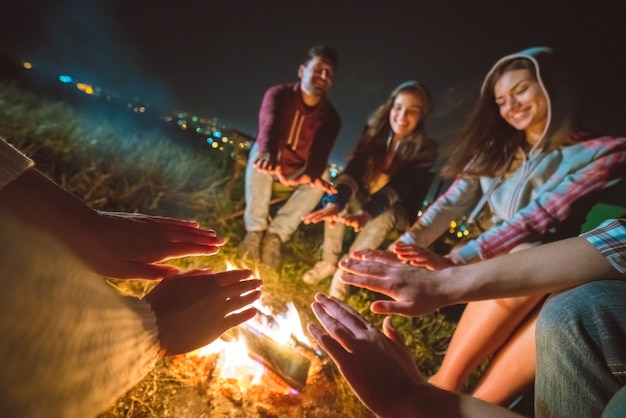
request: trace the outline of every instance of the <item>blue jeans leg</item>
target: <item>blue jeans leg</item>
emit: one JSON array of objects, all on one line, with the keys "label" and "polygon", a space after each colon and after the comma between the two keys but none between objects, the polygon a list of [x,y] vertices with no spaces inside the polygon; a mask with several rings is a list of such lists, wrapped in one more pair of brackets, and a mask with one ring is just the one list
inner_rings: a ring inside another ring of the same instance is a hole
[{"label": "blue jeans leg", "polygon": [[535,390],[535,414],[537,418],[553,417],[557,418],[586,417],[600,417],[609,400],[626,382],[626,281],[607,280],[589,283],[552,296],[543,307],[537,323],[537,374]]},{"label": "blue jeans leg", "polygon": [[245,198],[246,204],[244,212],[244,222],[246,231],[263,231],[267,230],[270,203],[272,194],[272,189],[274,181],[274,176],[261,172],[254,167],[253,163],[258,153],[256,143],[251,147],[245,174]]},{"label": "blue jeans leg", "polygon": [[323,190],[313,186],[307,184],[298,186],[285,203],[278,211],[268,228],[268,232],[278,234],[282,242],[286,242],[300,225],[302,216],[313,211],[323,196]]},{"label": "blue jeans leg", "polygon": [[350,248],[350,252],[366,249],[378,249],[385,240],[390,231],[394,228],[397,218],[397,209],[392,207],[367,223],[365,226],[357,235],[354,242]]}]

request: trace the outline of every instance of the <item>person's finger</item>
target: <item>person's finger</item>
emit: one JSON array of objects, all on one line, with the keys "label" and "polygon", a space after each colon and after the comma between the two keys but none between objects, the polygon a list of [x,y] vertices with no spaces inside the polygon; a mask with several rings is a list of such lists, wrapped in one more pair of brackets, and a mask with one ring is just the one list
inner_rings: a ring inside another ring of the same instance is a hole
[{"label": "person's finger", "polygon": [[400,315],[408,317],[413,317],[412,303],[408,302],[404,302],[381,300],[375,300],[370,306],[370,310],[374,313],[384,315]]},{"label": "person's finger", "polygon": [[392,323],[392,316],[388,316],[383,319],[382,330],[384,335],[391,340],[400,345],[404,346],[404,340]]},{"label": "person's finger", "polygon": [[339,366],[345,361],[348,360],[350,355],[342,345],[326,332],[316,325],[310,322],[307,327],[308,330],[318,344]]},{"label": "person's finger", "polygon": [[232,297],[226,300],[225,307],[225,312],[230,313],[234,313],[249,305],[253,303],[261,297],[261,290],[255,290],[243,295],[237,295],[236,297]]},{"label": "person's finger", "polygon": [[401,260],[397,256],[397,255],[389,251],[381,250],[362,250],[354,258],[360,259],[366,261],[371,261],[386,264],[390,266],[403,264]]},{"label": "person's finger", "polygon": [[256,281],[261,282],[261,280],[254,278],[253,275],[252,270],[248,269],[240,269],[236,270],[230,270],[212,274],[212,278],[216,279],[221,286],[227,286],[232,284],[236,284],[240,282],[249,281]]},{"label": "person's finger", "polygon": [[[162,264],[157,264],[145,263],[128,261],[126,262],[122,262],[117,268],[110,266],[106,273],[102,275],[119,279],[139,279],[154,280],[174,276],[181,272],[178,268],[172,265]],[[96,273],[102,274],[102,272],[96,271]]]},{"label": "person's finger", "polygon": [[339,277],[343,283],[366,289],[376,292],[385,294],[389,294],[391,291],[389,281],[385,280],[381,277],[371,276],[349,273],[344,271]]},{"label": "person's finger", "polygon": [[200,225],[197,221],[189,219],[180,219],[167,217],[157,216],[148,216],[149,221],[160,224],[180,228],[186,228],[188,229],[202,231],[207,233],[211,233],[215,235],[215,231],[211,229],[200,229]]},{"label": "person's finger", "polygon": [[196,269],[188,270],[183,273],[180,273],[175,276],[177,277],[171,276],[169,277],[170,279],[182,277],[197,277],[214,274],[214,270],[211,268],[206,268],[204,269]]},{"label": "person's finger", "polygon": [[352,258],[341,259],[338,266],[343,270],[347,272],[363,276],[382,278],[387,274],[387,267],[386,263],[381,263],[376,261],[362,260]]},{"label": "person's finger", "polygon": [[329,312],[324,305],[317,301],[314,301],[311,305],[312,310],[322,326],[326,329],[327,333],[330,335],[347,350],[354,344],[352,342],[355,337],[351,330],[342,323]]},{"label": "person's finger", "polygon": [[237,312],[231,312],[223,318],[223,330],[225,331],[229,329],[239,325],[253,318],[258,312],[256,308],[251,306],[251,307],[245,309]]},{"label": "person's finger", "polygon": [[205,245],[220,246],[224,245],[227,241],[225,237],[217,235],[214,231],[206,231],[199,229],[182,229],[178,228],[175,230],[170,230],[167,234],[167,236],[171,242],[191,242]]},{"label": "person's finger", "polygon": [[[336,297],[324,295],[326,294],[319,292],[314,295],[314,299],[324,307],[334,317],[340,320],[344,325],[348,325],[350,329],[359,328],[366,328],[367,323],[356,310]],[[346,319],[349,323],[344,322],[343,319]]]}]

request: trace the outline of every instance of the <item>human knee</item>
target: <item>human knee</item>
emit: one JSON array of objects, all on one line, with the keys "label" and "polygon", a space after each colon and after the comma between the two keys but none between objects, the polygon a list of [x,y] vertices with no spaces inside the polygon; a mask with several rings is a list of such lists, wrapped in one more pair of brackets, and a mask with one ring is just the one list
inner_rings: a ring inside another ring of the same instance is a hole
[{"label": "human knee", "polygon": [[362,231],[372,231],[369,233],[378,232],[381,234],[385,235],[394,228],[396,220],[396,216],[393,210],[387,210],[373,219],[369,221]]},{"label": "human knee", "polygon": [[621,316],[626,310],[623,306],[623,302],[626,291],[626,282],[614,280],[592,282],[551,296],[545,303],[538,318],[536,332],[538,344],[544,339],[554,340],[566,335],[573,339],[586,338],[590,337],[595,339],[614,333],[624,333],[626,326]]}]

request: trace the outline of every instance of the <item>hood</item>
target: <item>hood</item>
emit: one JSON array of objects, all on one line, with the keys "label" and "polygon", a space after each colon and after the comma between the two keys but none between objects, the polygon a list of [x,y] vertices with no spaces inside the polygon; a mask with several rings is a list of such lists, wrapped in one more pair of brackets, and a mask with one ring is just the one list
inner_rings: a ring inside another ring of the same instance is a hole
[{"label": "hood", "polygon": [[404,82],[400,84],[390,93],[389,97],[390,99],[394,97],[399,94],[399,92],[405,89],[414,89],[419,92],[424,103],[424,109],[422,117],[423,121],[432,113],[433,109],[433,100],[431,94],[424,84],[414,80],[410,80]]},{"label": "hood", "polygon": [[574,109],[570,85],[567,72],[552,49],[548,47],[533,47],[505,56],[498,60],[488,73],[481,88],[481,100],[493,100],[493,94],[486,91],[487,87],[493,85],[492,79],[496,70],[505,63],[517,58],[525,58],[531,61],[535,67],[537,78],[547,98],[548,120],[539,147],[543,149],[555,147],[567,141],[574,127]]}]

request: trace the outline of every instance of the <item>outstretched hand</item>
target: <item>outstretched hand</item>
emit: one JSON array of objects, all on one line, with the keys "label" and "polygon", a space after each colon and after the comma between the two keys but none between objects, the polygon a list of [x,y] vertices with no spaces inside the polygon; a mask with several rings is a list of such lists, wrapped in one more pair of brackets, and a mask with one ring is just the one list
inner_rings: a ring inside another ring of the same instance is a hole
[{"label": "outstretched hand", "polygon": [[196,221],[185,220],[132,213],[98,211],[91,208],[83,201],[54,182],[33,167],[23,173],[0,191],[0,207],[7,210],[23,222],[48,233],[68,248],[88,267],[97,274],[119,279],[136,278],[154,279],[174,274],[180,271],[175,266],[156,264],[172,258],[197,255],[214,255],[226,241],[212,230],[201,229]]},{"label": "outstretched hand", "polygon": [[340,261],[339,267],[344,271],[340,278],[344,283],[368,289],[391,297],[394,300],[379,300],[372,302],[370,308],[372,312],[385,315],[396,314],[413,317],[429,313],[447,304],[439,289],[441,282],[433,272],[406,264],[399,260],[396,255],[388,251],[376,250],[363,250],[352,253],[351,257]]},{"label": "outstretched hand", "polygon": [[235,270],[219,273],[198,270],[179,275],[165,278],[150,292],[144,298],[151,306],[156,318],[161,347],[167,355],[186,353],[206,345],[218,338],[225,331],[250,319],[257,313],[256,308],[249,306],[260,297],[261,280],[252,278],[251,270]]},{"label": "outstretched hand", "polygon": [[258,170],[263,173],[274,174],[275,172],[276,165],[269,153],[259,153],[259,154],[253,163],[253,166]]},{"label": "outstretched hand", "polygon": [[367,212],[363,211],[359,211],[360,212],[352,214],[339,218],[338,220],[346,225],[346,226],[351,227],[357,232],[358,232],[371,220],[371,216]]},{"label": "outstretched hand", "polygon": [[178,273],[179,269],[172,265],[156,264],[170,259],[189,256],[214,255],[226,241],[212,230],[199,228],[199,224],[195,221],[131,213],[94,211],[96,215],[89,220],[88,228],[78,228],[74,231],[69,231],[64,239],[74,252],[95,272],[104,276],[124,279],[131,278],[155,279]]},{"label": "outstretched hand", "polygon": [[447,268],[455,265],[455,263],[447,257],[439,255],[417,245],[400,242],[392,243],[391,250],[402,260],[407,261],[413,266],[426,268],[432,271]]},{"label": "outstretched hand", "polygon": [[335,203],[328,203],[322,208],[316,211],[310,213],[301,217],[301,220],[306,224],[315,224],[324,221],[330,222],[330,225],[334,225],[337,220],[337,215],[339,212],[339,205]]},{"label": "outstretched hand", "polygon": [[282,171],[282,167],[279,165],[275,167],[273,172],[276,176],[281,184],[288,187],[296,187],[302,185],[307,185],[318,188],[326,193],[331,194],[336,194],[337,192],[336,188],[329,182],[321,178],[313,178],[307,174],[303,174],[296,178],[292,179],[285,177]]},{"label": "outstretched hand", "polygon": [[322,294],[317,294],[311,306],[323,329],[312,323],[308,325],[309,331],[318,343],[329,355],[337,365],[340,371],[360,400],[375,414],[382,417],[392,417],[405,416],[403,410],[408,404],[413,392],[421,386],[425,389],[429,387],[418,370],[412,357],[404,345],[401,338],[392,326],[390,317],[385,318],[382,332],[368,322],[357,312],[346,304],[334,298],[329,298]]},{"label": "outstretched hand", "polygon": [[337,193],[337,189],[335,187],[332,183],[321,178],[316,178],[311,182],[312,186],[313,186],[322,190],[326,193],[329,194],[335,194]]}]

